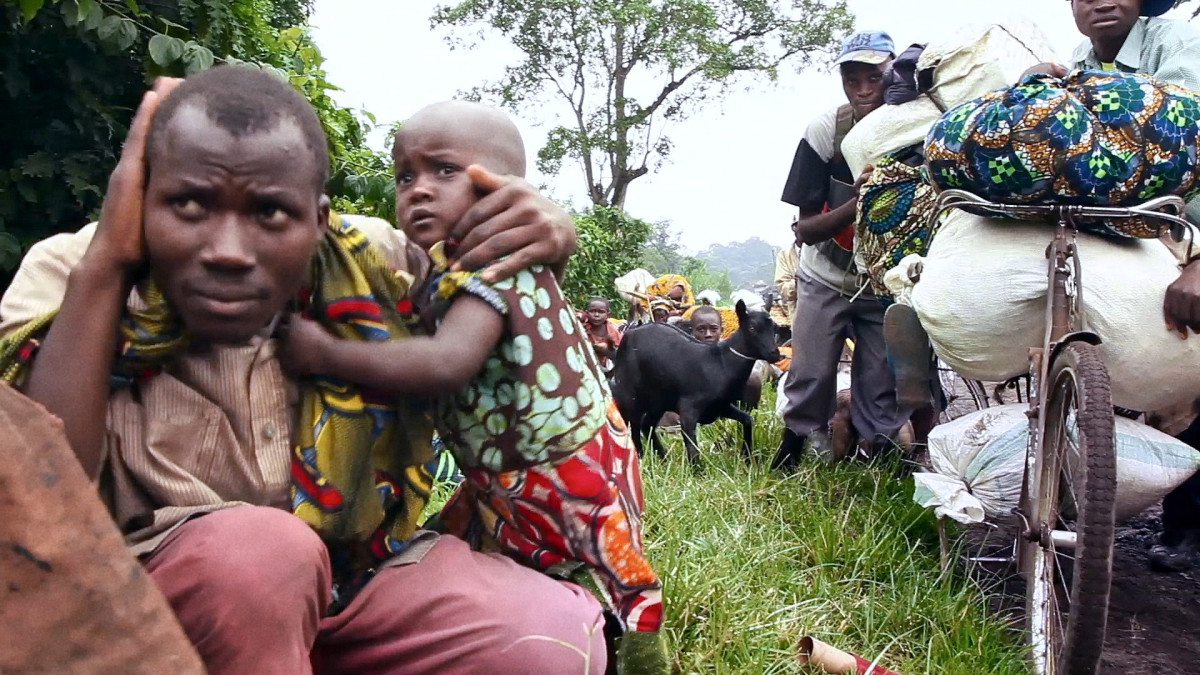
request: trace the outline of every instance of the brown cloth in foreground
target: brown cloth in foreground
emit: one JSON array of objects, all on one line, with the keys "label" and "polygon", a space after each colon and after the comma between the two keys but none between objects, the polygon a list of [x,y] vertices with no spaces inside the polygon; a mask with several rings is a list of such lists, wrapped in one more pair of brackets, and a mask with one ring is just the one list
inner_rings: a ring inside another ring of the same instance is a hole
[{"label": "brown cloth in foreground", "polygon": [[121,535],[69,447],[60,421],[7,385],[0,385],[0,494],[0,636],[0,673],[108,674],[149,673],[191,674],[205,671],[163,596],[127,549]]}]

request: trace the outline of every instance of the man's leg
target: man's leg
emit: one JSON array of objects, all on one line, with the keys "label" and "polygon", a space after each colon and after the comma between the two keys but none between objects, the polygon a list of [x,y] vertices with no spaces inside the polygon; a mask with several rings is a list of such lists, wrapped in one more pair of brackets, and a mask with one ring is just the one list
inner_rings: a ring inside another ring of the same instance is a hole
[{"label": "man's leg", "polygon": [[[1162,504],[1162,517],[1163,531],[1158,543],[1150,548],[1149,557],[1152,567],[1168,571],[1183,571],[1195,565],[1200,554],[1200,473],[1196,473],[1164,498]],[[1191,425],[1177,437],[1194,448],[1200,449],[1200,418],[1196,418]]]},{"label": "man's leg", "polygon": [[894,374],[888,363],[883,331],[884,307],[874,297],[854,301],[852,328],[855,340],[855,347],[851,367],[851,418],[854,426],[862,438],[873,444],[888,443],[907,419],[911,411],[899,409],[897,401]]},{"label": "man's leg", "polygon": [[837,292],[813,280],[801,272],[797,280],[797,302],[793,317],[792,336],[793,358],[782,395],[788,399],[783,411],[784,439],[772,465],[776,468],[795,464],[799,459],[807,437],[817,431],[825,432],[835,409],[837,368],[846,335],[847,313],[850,308],[849,300]]},{"label": "man's leg", "polygon": [[504,673],[514,675],[577,673],[601,675],[607,662],[603,614],[599,601],[578,585],[557,581],[500,555],[472,552],[463,540],[443,535],[419,563],[382,569],[341,613],[323,620],[313,655],[317,673],[466,675]]},{"label": "man's leg", "polygon": [[327,551],[321,539],[302,521],[287,511],[268,507],[244,506],[217,511],[184,523],[161,543],[144,565],[167,598],[184,629],[212,675],[249,673],[291,675],[311,672],[310,653],[324,608],[330,600],[331,576]]}]

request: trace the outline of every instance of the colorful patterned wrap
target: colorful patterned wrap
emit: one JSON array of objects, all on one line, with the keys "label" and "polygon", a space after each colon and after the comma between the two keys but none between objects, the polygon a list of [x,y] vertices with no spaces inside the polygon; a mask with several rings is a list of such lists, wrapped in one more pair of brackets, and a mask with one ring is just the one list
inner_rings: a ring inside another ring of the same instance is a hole
[{"label": "colorful patterned wrap", "polygon": [[[996,91],[947,111],[933,126],[926,139],[926,158],[930,180],[937,189],[964,189],[990,201],[1029,204],[1060,204],[1132,206],[1163,195],[1177,195],[1187,199],[1199,192],[1196,180],[1200,142],[1200,95],[1144,75],[1104,71],[1075,71],[1063,80],[1046,75],[1030,75],[1017,85]],[[1121,237],[1158,237],[1157,223],[1133,218],[1080,224],[1098,234]]]},{"label": "colorful patterned wrap", "polygon": [[936,195],[921,168],[912,166],[898,160],[895,155],[889,155],[879,162],[862,188],[857,207],[856,228],[857,254],[864,264],[874,291],[880,298],[890,299],[891,295],[883,283],[883,276],[909,254],[925,255],[938,225],[930,219],[936,202]]},{"label": "colorful patterned wrap", "polygon": [[491,351],[480,373],[458,391],[437,398],[434,415],[437,428],[461,468],[502,472],[561,462],[592,440],[605,423],[606,402],[612,397],[585,330],[561,292],[552,272],[539,264],[520,271],[514,276],[494,283],[484,282],[477,272],[451,271],[441,242],[430,249],[433,268],[425,293],[429,296],[422,310],[426,320],[439,321],[460,292],[481,298],[504,317],[506,328],[500,343]]}]

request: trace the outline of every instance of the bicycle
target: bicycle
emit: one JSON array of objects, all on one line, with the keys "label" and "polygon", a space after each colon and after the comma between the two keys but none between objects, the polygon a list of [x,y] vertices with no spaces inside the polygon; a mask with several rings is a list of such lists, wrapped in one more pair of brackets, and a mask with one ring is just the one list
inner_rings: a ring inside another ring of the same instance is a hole
[{"label": "bicycle", "polygon": [[965,191],[949,189],[940,194],[933,218],[954,207],[997,217],[1027,220],[1046,219],[1056,223],[1053,240],[1048,249],[1046,328],[1042,346],[1030,349],[1029,435],[1021,500],[1015,514],[1020,522],[1016,545],[1018,569],[1026,581],[1026,622],[1034,667],[1038,675],[1094,675],[1098,668],[1105,635],[1110,590],[1115,523],[1116,465],[1114,438],[1114,416],[1108,372],[1098,349],[1101,337],[1087,328],[1082,311],[1082,271],[1075,239],[1081,219],[1151,218],[1169,224],[1172,237],[1179,242],[1188,234],[1188,259],[1194,240],[1190,224],[1182,217],[1184,203],[1179,197],[1161,197],[1130,208],[1066,205],[1045,206],[990,202]]}]

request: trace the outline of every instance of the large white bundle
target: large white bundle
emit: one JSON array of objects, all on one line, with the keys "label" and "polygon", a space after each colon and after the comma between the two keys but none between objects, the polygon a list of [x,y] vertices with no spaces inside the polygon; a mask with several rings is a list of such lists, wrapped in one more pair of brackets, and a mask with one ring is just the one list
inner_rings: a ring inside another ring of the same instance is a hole
[{"label": "large white bundle", "polygon": [[[929,93],[948,109],[992,91],[1015,83],[1024,70],[1037,63],[1056,60],[1047,40],[1039,28],[1026,21],[1013,21],[1006,25],[964,26],[950,35],[929,43],[918,62],[918,71],[933,67],[933,85]],[[873,164],[886,154],[924,141],[929,129],[943,113],[928,96],[921,96],[906,104],[881,106],[856,124],[843,141],[842,152],[855,176],[868,164]]]},{"label": "large white bundle", "polygon": [[621,297],[632,304],[637,302],[644,297],[648,288],[656,279],[653,274],[642,268],[635,269],[614,280],[614,286]]},{"label": "large white bundle", "polygon": [[[938,515],[965,522],[979,522],[985,516],[995,518],[1009,514],[1019,504],[1029,432],[1026,404],[1010,404],[972,413],[935,428],[929,435],[929,449],[933,473],[916,474],[915,500],[922,505],[934,507]],[[1200,453],[1184,443],[1152,428],[1125,418],[1117,418],[1115,428],[1117,467],[1116,517],[1119,522],[1133,517],[1158,501],[1200,468]]]},{"label": "large white bundle", "polygon": [[[1051,226],[984,218],[955,210],[948,214],[925,259],[921,278],[912,291],[911,301],[930,337],[938,356],[965,378],[998,381],[1028,372],[1028,349],[1041,346],[1045,329],[1045,300],[1048,287],[1046,249],[1054,236]],[[1157,240],[1116,241],[1080,233],[1078,241],[1081,262],[1085,321],[1103,340],[1100,350],[1111,376],[1113,404],[1137,410],[1154,411],[1200,398],[1200,338],[1184,340],[1167,329],[1162,315],[1166,287],[1180,275],[1176,257]]]}]

